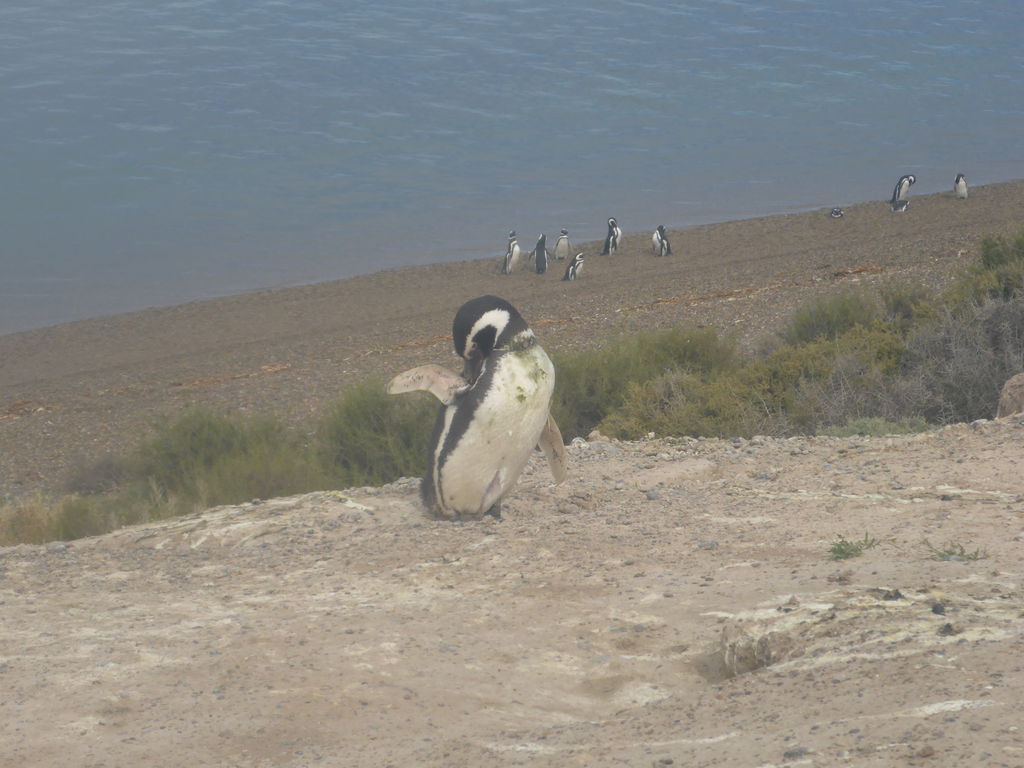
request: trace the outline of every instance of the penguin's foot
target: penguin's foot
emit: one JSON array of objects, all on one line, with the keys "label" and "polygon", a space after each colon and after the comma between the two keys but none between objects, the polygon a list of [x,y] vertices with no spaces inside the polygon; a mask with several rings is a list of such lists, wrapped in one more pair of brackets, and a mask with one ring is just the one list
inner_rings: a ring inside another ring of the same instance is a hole
[{"label": "penguin's foot", "polygon": [[501,512],[501,503],[497,502],[484,512],[485,516],[490,516],[494,518],[499,521],[503,520],[502,519]]}]

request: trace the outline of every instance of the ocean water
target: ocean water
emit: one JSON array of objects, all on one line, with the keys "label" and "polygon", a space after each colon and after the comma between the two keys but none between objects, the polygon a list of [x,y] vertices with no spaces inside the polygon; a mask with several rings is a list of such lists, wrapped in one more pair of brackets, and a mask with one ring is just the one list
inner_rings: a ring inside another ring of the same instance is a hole
[{"label": "ocean water", "polygon": [[566,226],[576,242],[602,238],[609,215],[628,233],[888,198],[899,174],[916,173],[915,194],[949,189],[959,170],[975,185],[1024,177],[1024,49],[1020,46],[1021,6],[1017,0],[937,1],[877,0],[629,2],[564,0],[392,2],[360,0],[5,0],[0,18],[0,333],[151,306],[354,275],[399,266],[500,255],[512,227],[528,249],[541,231],[553,235]]}]

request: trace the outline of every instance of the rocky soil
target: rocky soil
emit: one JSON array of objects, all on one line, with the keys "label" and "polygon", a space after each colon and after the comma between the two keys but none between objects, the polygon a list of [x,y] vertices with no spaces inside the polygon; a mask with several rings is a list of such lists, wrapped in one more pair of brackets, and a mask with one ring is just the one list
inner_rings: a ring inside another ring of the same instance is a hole
[{"label": "rocky soil", "polygon": [[[74,766],[467,766],[1023,766],[1024,747],[1024,424],[1016,417],[906,437],[722,440],[574,441],[568,481],[554,487],[538,453],[504,510],[505,520],[455,524],[428,520],[418,507],[416,480],[214,509],[188,518],[135,527],[90,540],[0,549],[0,766]],[[877,542],[858,557],[833,562],[828,551],[839,540]]]}]

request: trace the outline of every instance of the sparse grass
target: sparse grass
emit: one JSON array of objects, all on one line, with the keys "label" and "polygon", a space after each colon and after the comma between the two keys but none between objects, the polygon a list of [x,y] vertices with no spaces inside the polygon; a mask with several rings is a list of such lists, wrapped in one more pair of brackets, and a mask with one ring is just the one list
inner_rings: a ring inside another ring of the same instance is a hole
[{"label": "sparse grass", "polygon": [[862,555],[865,551],[874,547],[880,543],[879,540],[869,537],[866,533],[863,539],[850,541],[840,534],[836,538],[829,547],[829,558],[835,561],[848,559]]},{"label": "sparse grass", "polygon": [[990,556],[987,551],[977,549],[972,552],[968,551],[963,545],[955,542],[950,542],[941,547],[937,547],[933,545],[926,539],[923,544],[927,549],[931,559],[942,561],[976,561],[982,559],[986,559]]},{"label": "sparse grass", "polygon": [[897,422],[889,421],[880,417],[860,417],[847,420],[843,425],[831,426],[821,430],[819,434],[835,437],[868,436],[880,436],[902,434],[912,434],[927,431],[932,427],[922,419],[918,418],[903,419]]}]

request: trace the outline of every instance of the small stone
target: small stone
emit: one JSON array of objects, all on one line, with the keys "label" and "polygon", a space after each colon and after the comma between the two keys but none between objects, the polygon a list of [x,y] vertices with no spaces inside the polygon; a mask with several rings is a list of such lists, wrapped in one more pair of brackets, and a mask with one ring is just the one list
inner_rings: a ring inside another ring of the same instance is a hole
[{"label": "small stone", "polygon": [[932,613],[940,615],[945,615],[946,611],[944,605],[938,602],[932,603],[931,609]]},{"label": "small stone", "polygon": [[657,500],[661,498],[661,494],[656,491],[652,490],[647,490],[645,495],[648,500]]},{"label": "small stone", "polygon": [[957,629],[950,623],[946,623],[940,627],[937,633],[940,636],[950,636],[958,634],[961,631]]}]

